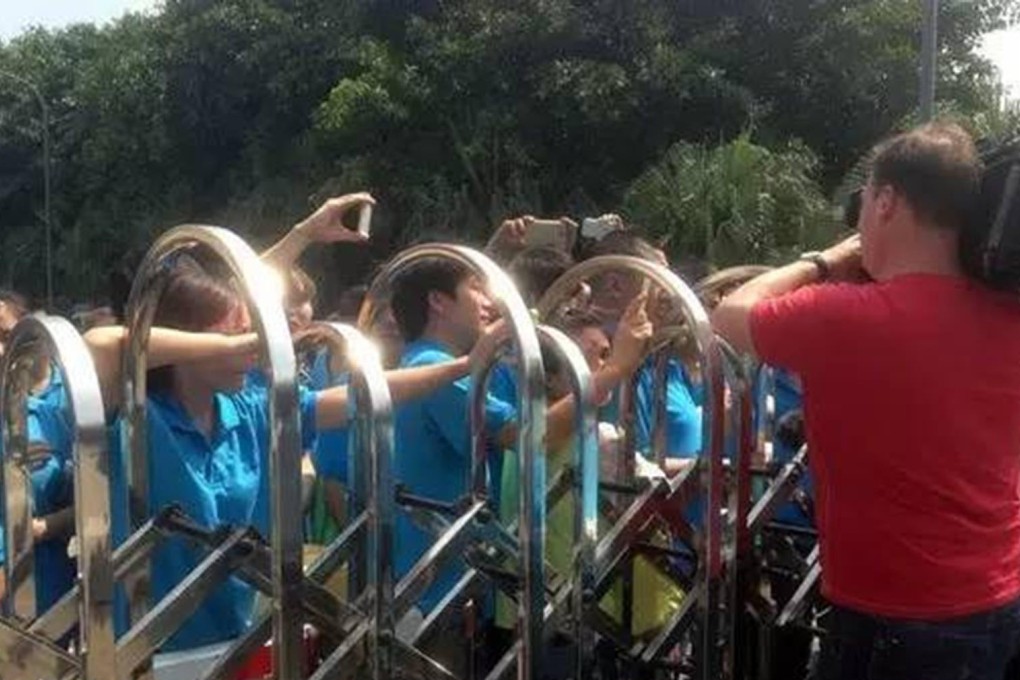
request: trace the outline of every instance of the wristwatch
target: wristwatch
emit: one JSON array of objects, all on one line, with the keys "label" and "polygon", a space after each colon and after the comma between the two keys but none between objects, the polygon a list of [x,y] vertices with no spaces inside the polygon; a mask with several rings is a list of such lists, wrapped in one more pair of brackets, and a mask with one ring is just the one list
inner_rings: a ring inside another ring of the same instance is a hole
[{"label": "wristwatch", "polygon": [[804,253],[800,256],[799,261],[809,262],[813,264],[817,267],[820,281],[824,281],[830,278],[831,268],[821,252],[814,251]]}]

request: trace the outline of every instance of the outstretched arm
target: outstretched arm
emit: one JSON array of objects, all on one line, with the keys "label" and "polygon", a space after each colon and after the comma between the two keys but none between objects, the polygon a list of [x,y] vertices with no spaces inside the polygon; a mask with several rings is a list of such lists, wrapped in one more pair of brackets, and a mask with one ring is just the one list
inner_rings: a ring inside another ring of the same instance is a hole
[{"label": "outstretched arm", "polygon": [[[466,375],[470,369],[469,357],[465,356],[446,363],[392,370],[385,373],[388,386],[394,403],[416,399]],[[338,386],[317,392],[316,411],[316,426],[318,430],[344,427],[347,422],[347,412],[348,390],[347,386]]]},{"label": "outstretched arm", "polygon": [[[189,361],[254,355],[258,348],[258,336],[253,333],[230,335],[218,333],[198,333],[166,328],[155,327],[151,329],[147,350],[147,365],[150,369]],[[106,410],[111,413],[120,406],[122,395],[121,386],[123,382],[123,352],[127,350],[128,330],[121,326],[92,328],[83,337],[92,354],[98,376]]]},{"label": "outstretched arm", "polygon": [[[752,355],[756,354],[752,336],[750,319],[752,310],[759,302],[779,297],[811,284],[818,283],[823,279],[821,267],[809,261],[798,261],[762,274],[748,282],[724,298],[711,314],[711,322],[715,331],[741,353]],[[860,236],[854,236],[829,248],[820,255],[825,264],[829,279],[840,281],[858,279],[861,273]]]},{"label": "outstretched arm", "polygon": [[312,214],[289,230],[287,234],[261,255],[263,262],[283,272],[287,272],[311,243],[363,242],[368,239],[359,233],[346,227],[343,221],[348,212],[361,208],[363,204],[376,204],[370,194],[362,192],[329,199]]},{"label": "outstretched arm", "polygon": [[[500,343],[506,334],[505,326],[501,321],[491,325],[482,333],[469,355],[463,356],[444,363],[392,370],[384,373],[394,404],[420,398],[468,374],[472,366],[488,358],[496,345]],[[347,419],[347,386],[340,386],[318,392],[316,408],[316,424],[318,429],[332,429],[345,426]]]},{"label": "outstretched arm", "polygon": [[[596,403],[602,403],[608,394],[636,371],[644,357],[645,348],[653,333],[653,327],[646,313],[647,294],[642,294],[631,302],[622,317],[613,341],[613,352],[606,365],[592,376]],[[546,418],[546,436],[550,447],[554,449],[566,442],[573,433],[576,402],[572,395],[559,400],[549,407]],[[503,428],[497,436],[497,442],[505,448],[513,448],[517,435],[517,425],[512,423]]]}]

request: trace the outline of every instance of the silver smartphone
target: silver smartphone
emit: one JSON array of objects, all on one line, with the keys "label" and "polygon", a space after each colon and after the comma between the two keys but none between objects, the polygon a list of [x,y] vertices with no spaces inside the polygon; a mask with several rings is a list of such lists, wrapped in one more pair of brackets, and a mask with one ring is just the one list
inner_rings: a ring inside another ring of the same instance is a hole
[{"label": "silver smartphone", "polygon": [[363,203],[361,206],[358,223],[357,230],[362,235],[367,238],[370,237],[370,233],[373,210],[373,204],[369,203]]}]

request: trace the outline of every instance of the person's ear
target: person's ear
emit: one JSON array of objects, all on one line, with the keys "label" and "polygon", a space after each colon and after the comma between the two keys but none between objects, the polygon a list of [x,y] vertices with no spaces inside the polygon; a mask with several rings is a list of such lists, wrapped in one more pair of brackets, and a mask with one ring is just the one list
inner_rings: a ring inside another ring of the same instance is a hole
[{"label": "person's ear", "polygon": [[449,302],[449,297],[441,292],[434,290],[428,293],[427,299],[429,310],[434,313],[441,316],[446,313]]},{"label": "person's ear", "polygon": [[898,209],[904,207],[903,199],[893,187],[886,185],[875,189],[874,197],[876,214],[882,222],[886,222],[892,219]]}]

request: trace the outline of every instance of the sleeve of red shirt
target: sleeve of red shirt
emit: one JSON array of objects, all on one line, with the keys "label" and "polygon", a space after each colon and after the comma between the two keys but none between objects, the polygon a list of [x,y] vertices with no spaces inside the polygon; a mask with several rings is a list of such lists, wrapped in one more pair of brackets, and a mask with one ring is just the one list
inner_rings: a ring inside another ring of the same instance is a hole
[{"label": "sleeve of red shirt", "polygon": [[757,356],[765,363],[800,373],[810,370],[817,360],[824,358],[827,348],[841,343],[852,330],[861,305],[857,304],[862,298],[862,286],[841,284],[807,286],[785,295],[760,301],[752,308],[749,320],[752,339]]}]

